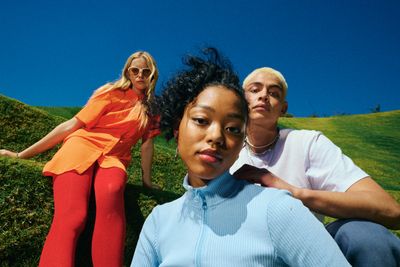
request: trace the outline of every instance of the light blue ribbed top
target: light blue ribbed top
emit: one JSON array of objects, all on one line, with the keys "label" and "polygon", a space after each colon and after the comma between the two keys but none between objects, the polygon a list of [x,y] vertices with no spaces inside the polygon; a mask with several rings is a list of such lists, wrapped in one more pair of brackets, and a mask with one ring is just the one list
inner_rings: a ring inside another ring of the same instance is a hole
[{"label": "light blue ribbed top", "polygon": [[228,172],[210,182],[207,186],[200,188],[194,188],[189,185],[186,176],[183,182],[187,192],[177,200],[155,207],[146,220],[139,238],[131,266],[143,267],[150,266],[222,266],[331,266],[350,266],[334,241],[327,232],[324,227],[299,200],[292,198],[289,192],[270,188],[264,188],[232,177]]}]

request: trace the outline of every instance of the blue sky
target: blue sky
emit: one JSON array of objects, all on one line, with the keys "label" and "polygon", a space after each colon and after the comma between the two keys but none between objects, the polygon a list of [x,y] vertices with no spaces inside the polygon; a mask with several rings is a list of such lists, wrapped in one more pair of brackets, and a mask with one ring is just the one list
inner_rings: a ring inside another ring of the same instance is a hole
[{"label": "blue sky", "polygon": [[289,85],[288,97],[289,113],[302,117],[316,114],[323,116],[343,113],[354,114],[367,113],[379,103],[382,111],[400,109],[400,21],[398,17],[400,9],[400,1],[339,0],[335,1],[312,0],[296,1],[255,1],[223,0],[191,1],[187,0],[131,1],[46,0],[28,1],[2,0],[0,6],[0,93],[31,105],[56,106],[82,106],[95,89],[105,83],[118,78],[127,57],[136,50],[147,50],[154,56],[159,66],[160,76],[157,91],[161,89],[163,83],[182,66],[181,57],[187,53],[194,53],[203,46],[210,45],[217,47],[230,59],[242,80],[253,68],[268,66],[278,69],[284,74]]}]

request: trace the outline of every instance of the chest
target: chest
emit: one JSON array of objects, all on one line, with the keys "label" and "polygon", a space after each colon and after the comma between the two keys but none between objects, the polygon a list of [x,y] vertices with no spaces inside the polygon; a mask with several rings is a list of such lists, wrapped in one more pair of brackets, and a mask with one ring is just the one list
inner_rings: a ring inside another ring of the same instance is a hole
[{"label": "chest", "polygon": [[238,206],[228,202],[221,205],[204,209],[187,207],[182,216],[172,224],[170,228],[160,229],[159,236],[161,266],[265,266],[267,262],[276,261],[272,243],[269,238],[268,230],[266,224],[260,223],[265,221],[265,214],[251,212],[248,205]]}]

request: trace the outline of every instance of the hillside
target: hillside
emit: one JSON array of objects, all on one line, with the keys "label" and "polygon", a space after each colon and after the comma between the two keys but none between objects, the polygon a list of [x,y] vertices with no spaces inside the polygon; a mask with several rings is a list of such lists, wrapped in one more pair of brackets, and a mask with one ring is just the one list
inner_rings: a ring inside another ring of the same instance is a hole
[{"label": "hillside", "polygon": [[73,117],[81,108],[82,107],[57,107],[41,106],[37,106],[37,108],[38,108],[45,111],[50,114],[53,115],[68,119]]},{"label": "hillside", "polygon": [[[55,150],[51,150],[44,155],[30,160],[21,160],[0,158],[0,229],[0,266],[37,266],[41,248],[51,222],[53,209],[51,181],[40,174],[45,161],[49,159]],[[400,201],[399,161],[400,157],[400,111],[324,118],[282,118],[282,127],[314,129],[322,131],[338,145],[362,168],[368,172],[387,190]],[[185,171],[182,163],[174,158],[176,144],[172,141],[168,143],[161,137],[156,137],[155,142],[155,155],[153,169],[153,181],[163,187],[162,191],[142,189],[140,178],[140,154],[137,147],[132,151],[133,161],[128,170],[129,178],[125,196],[127,223],[127,235],[125,257],[125,264],[129,265],[140,230],[145,218],[155,205],[177,198],[183,191],[181,184]],[[46,108],[46,110],[29,106],[15,100],[0,95],[0,147],[15,150],[20,150],[39,139],[58,124],[74,115],[80,108]],[[94,215],[92,211],[86,229],[79,242],[76,266],[90,266],[90,234]]]}]

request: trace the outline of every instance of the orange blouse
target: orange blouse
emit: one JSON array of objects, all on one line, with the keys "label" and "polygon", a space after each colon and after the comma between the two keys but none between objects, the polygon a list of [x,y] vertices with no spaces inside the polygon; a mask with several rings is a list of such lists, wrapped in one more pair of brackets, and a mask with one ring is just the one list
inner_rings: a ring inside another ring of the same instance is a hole
[{"label": "orange blouse", "polygon": [[94,99],[89,100],[87,104],[75,117],[84,123],[85,127],[77,130],[66,137],[62,146],[48,163],[44,166],[43,173],[46,176],[54,176],[69,171],[74,170],[80,174],[87,170],[96,160],[101,168],[119,167],[125,171],[131,160],[131,149],[141,137],[143,142],[161,133],[158,127],[159,121],[159,116],[151,118],[144,129],[139,129],[139,112],[133,110],[137,101],[141,100],[139,96],[132,90],[122,90],[116,89]]}]

